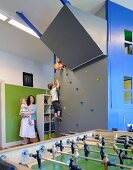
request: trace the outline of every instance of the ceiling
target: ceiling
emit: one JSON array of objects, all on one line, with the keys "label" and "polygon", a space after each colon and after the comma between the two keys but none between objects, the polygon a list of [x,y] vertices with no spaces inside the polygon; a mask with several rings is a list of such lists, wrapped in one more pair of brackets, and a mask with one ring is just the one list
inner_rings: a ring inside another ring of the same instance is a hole
[{"label": "ceiling", "polygon": [[[53,53],[37,38],[8,24],[7,22],[0,21],[0,50],[11,54],[36,60],[42,63],[44,63],[49,64],[51,60],[51,56],[53,56]],[[16,11],[23,12],[26,17],[33,23],[41,33],[45,32],[45,31],[62,7],[62,3],[58,0],[18,0],[20,1],[12,0],[0,0],[0,12],[6,15],[10,18],[11,18],[15,19],[20,22],[23,23],[23,21],[16,15]],[[106,0],[69,0],[72,5],[83,10],[93,13],[97,12],[103,5],[105,1]]]}]

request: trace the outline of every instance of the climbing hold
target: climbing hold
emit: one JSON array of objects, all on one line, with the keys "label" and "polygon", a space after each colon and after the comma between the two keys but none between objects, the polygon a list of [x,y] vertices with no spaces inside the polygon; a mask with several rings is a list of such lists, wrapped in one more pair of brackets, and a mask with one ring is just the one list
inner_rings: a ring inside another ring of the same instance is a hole
[{"label": "climbing hold", "polygon": [[79,103],[82,105],[85,103],[82,101]]},{"label": "climbing hold", "polygon": [[68,82],[71,84],[72,84],[72,81]]},{"label": "climbing hold", "polygon": [[99,81],[100,79],[100,77],[96,77],[96,81]]},{"label": "climbing hold", "polygon": [[71,113],[68,113],[68,116],[71,117]]},{"label": "climbing hold", "polygon": [[94,112],[94,109],[90,109],[91,112]]},{"label": "climbing hold", "polygon": [[77,126],[75,127],[79,127],[79,123],[74,124]]},{"label": "climbing hold", "polygon": [[85,73],[88,73],[88,70],[85,70]]},{"label": "climbing hold", "polygon": [[66,76],[68,76],[68,73],[66,73]]},{"label": "climbing hold", "polygon": [[82,95],[86,94],[82,91],[79,93]]},{"label": "climbing hold", "polygon": [[80,89],[76,88],[77,91]]}]

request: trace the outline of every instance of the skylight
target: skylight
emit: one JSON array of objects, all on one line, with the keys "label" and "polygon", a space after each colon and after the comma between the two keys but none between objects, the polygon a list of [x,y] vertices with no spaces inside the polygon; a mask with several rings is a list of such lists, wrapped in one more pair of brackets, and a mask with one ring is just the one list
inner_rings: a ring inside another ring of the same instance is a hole
[{"label": "skylight", "polygon": [[7,20],[5,19],[9,18],[4,15],[0,13],[0,20],[5,21]]},{"label": "skylight", "polygon": [[8,23],[26,32],[33,35],[34,36],[38,38],[40,38],[33,30],[26,26],[25,26],[22,24],[12,19],[8,22]]}]

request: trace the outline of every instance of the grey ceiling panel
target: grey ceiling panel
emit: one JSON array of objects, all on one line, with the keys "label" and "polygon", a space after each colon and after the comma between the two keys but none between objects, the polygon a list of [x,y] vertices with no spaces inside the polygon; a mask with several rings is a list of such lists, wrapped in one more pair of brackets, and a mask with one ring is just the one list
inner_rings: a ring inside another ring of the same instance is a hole
[{"label": "grey ceiling panel", "polygon": [[68,6],[65,5],[58,14],[54,20],[50,25],[41,38],[42,42],[52,51],[57,55],[68,68],[72,70],[77,69],[77,68],[98,57],[103,55],[103,53],[96,43],[84,28],[77,19],[71,11]]}]

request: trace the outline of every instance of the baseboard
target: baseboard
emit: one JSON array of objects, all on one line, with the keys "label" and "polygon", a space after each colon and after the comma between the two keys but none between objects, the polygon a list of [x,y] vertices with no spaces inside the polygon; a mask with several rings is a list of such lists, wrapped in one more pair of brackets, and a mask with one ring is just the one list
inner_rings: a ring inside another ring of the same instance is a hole
[{"label": "baseboard", "polygon": [[20,141],[11,142],[3,144],[1,148],[8,148],[14,146],[21,145],[23,141],[22,140]]}]

